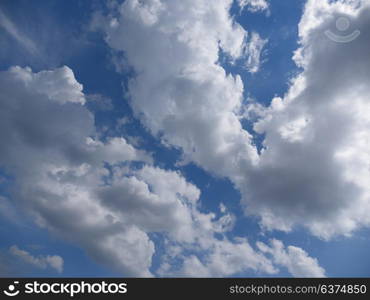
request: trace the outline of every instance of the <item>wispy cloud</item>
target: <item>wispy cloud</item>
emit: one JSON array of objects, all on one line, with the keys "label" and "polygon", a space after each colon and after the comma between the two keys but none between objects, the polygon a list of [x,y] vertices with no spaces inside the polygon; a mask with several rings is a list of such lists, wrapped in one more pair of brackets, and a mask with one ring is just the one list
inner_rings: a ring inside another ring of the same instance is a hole
[{"label": "wispy cloud", "polygon": [[63,262],[64,264],[63,258],[57,255],[51,255],[43,256],[41,255],[37,257],[32,255],[28,252],[24,250],[20,249],[15,245],[14,245],[9,248],[9,252],[14,256],[17,257],[23,261],[36,267],[41,269],[45,269],[49,267],[56,270],[58,273],[62,273],[63,269]]},{"label": "wispy cloud", "polygon": [[254,13],[257,12],[265,11],[269,13],[269,5],[268,1],[264,0],[238,0],[238,4],[242,10],[245,8],[247,8],[247,10]]},{"label": "wispy cloud", "polygon": [[29,52],[34,55],[38,53],[39,51],[35,43],[31,39],[24,35],[10,19],[5,15],[1,9],[0,10],[0,27],[4,28],[9,35],[11,36]]}]

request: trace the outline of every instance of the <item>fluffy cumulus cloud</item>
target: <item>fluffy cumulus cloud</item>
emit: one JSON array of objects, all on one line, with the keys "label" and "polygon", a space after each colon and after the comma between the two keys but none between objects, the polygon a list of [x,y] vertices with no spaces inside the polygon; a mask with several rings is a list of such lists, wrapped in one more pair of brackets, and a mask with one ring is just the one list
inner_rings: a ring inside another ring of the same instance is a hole
[{"label": "fluffy cumulus cloud", "polygon": [[[6,141],[1,148],[0,163],[5,173],[14,177],[9,199],[1,198],[3,213],[9,215],[10,201],[31,215],[38,225],[48,230],[56,236],[73,243],[85,250],[87,254],[95,260],[126,276],[193,276],[197,274],[207,276],[225,276],[245,271],[258,272],[262,274],[276,273],[277,269],[265,255],[252,247],[245,238],[228,239],[226,235],[233,227],[235,217],[222,206],[220,214],[199,212],[200,190],[188,181],[178,172],[160,169],[152,165],[152,159],[148,154],[133,147],[122,137],[107,137],[99,140],[94,124],[94,117],[85,106],[87,100],[82,91],[82,85],[77,82],[71,69],[67,67],[35,73],[29,68],[13,67],[7,71],[0,72],[0,86],[2,91],[0,105],[1,140]],[[12,245],[10,253],[25,262],[40,268],[50,267],[62,272],[63,260],[57,256],[35,256]],[[156,270],[151,270],[155,245],[149,234],[153,233],[162,234],[165,242],[160,268]],[[196,263],[200,268],[194,269]]]},{"label": "fluffy cumulus cloud", "polygon": [[[144,1],[127,0],[102,22],[107,42],[116,52],[124,52],[128,62],[136,71],[136,76],[130,81],[128,89],[131,103],[135,113],[146,127],[165,144],[182,149],[184,163],[192,161],[213,174],[229,178],[242,193],[242,202],[247,214],[259,215],[262,228],[290,231],[295,225],[304,225],[315,235],[327,239],[338,234],[350,235],[357,228],[369,225],[369,167],[370,159],[368,154],[369,142],[369,59],[368,46],[370,41],[368,27],[369,1],[307,1],[299,27],[300,47],[293,56],[296,62],[303,70],[292,82],[286,96],[274,98],[269,106],[254,105],[254,113],[258,118],[254,125],[255,132],[265,135],[262,153],[258,153],[249,133],[242,128],[239,118],[242,104],[243,84],[239,76],[228,75],[219,63],[220,49],[236,61],[246,53],[246,31],[233,21],[229,13],[231,1],[218,1],[211,4],[201,1]],[[350,43],[339,43],[329,39],[325,33],[328,29],[338,35],[346,35],[357,29],[362,33]],[[334,26],[338,17],[347,17],[351,26],[345,33]]]},{"label": "fluffy cumulus cloud", "polygon": [[[86,250],[89,255],[96,258],[99,262],[114,266],[128,274],[149,275],[148,269],[154,246],[146,234],[134,225],[127,226],[110,215],[109,210],[93,198],[92,187],[102,186],[110,174],[104,166],[136,160],[151,163],[151,158],[146,154],[137,150],[120,137],[108,138],[104,142],[97,139],[92,115],[84,106],[85,98],[82,92],[82,87],[75,79],[72,71],[67,66],[56,70],[34,73],[28,68],[13,67],[8,71],[0,72],[0,83],[2,92],[0,104],[1,139],[5,141],[0,150],[0,163],[6,173],[15,177],[15,187],[12,191],[12,201],[16,201],[18,206],[31,213],[38,224],[75,243]],[[133,263],[131,257],[142,258]]]},{"label": "fluffy cumulus cloud", "polygon": [[[322,24],[307,18],[314,5],[308,3],[301,25],[302,49],[296,55],[296,59],[305,69],[284,99],[275,99],[269,108],[260,107],[255,130],[266,133],[265,151],[260,155],[252,141],[252,135],[242,128],[240,120],[243,109],[243,84],[240,77],[227,74],[219,62],[221,52],[233,62],[243,59],[256,69],[263,44],[257,33],[248,40],[248,34],[230,15],[231,0],[211,1],[188,0],[184,1],[129,0],[114,6],[108,16],[95,17],[95,25],[103,28],[107,42],[119,57],[123,54],[136,73],[127,86],[133,111],[151,133],[168,146],[182,149],[182,165],[192,161],[214,175],[228,177],[241,192],[247,212],[261,216],[262,225],[267,228],[289,229],[294,223],[302,223],[318,234],[327,235],[339,231],[348,232],[366,221],[367,216],[354,208],[355,204],[367,204],[365,191],[366,181],[357,172],[368,157],[358,149],[368,147],[363,141],[367,105],[364,98],[357,97],[349,110],[345,91],[362,95],[367,86],[357,85],[355,90],[334,92],[334,82],[325,91],[325,101],[318,100],[315,85],[323,82],[311,73],[307,61],[322,68],[322,76],[326,73],[320,55],[326,54],[307,46],[315,43],[315,33]],[[0,73],[0,137],[3,142],[0,148],[0,164],[4,172],[14,178],[8,199],[1,198],[1,211],[9,216],[8,202],[12,201],[31,215],[38,225],[84,249],[89,256],[126,276],[228,276],[248,271],[264,274],[275,274],[280,266],[285,266],[295,276],[303,276],[309,267],[319,270],[318,263],[301,249],[289,246],[252,247],[246,238],[228,238],[236,218],[224,206],[219,213],[202,213],[200,207],[200,191],[178,172],[157,168],[149,154],[138,149],[122,136],[103,136],[95,127],[93,114],[89,109],[89,101],[95,101],[97,96],[85,96],[82,85],[75,79],[73,71],[67,67],[35,73],[29,68],[13,67]],[[164,244],[158,271],[152,269],[152,259],[157,247],[151,234],[159,234]],[[13,247],[13,251],[35,264],[55,264]],[[353,8],[351,17],[361,20],[360,8]],[[325,40],[327,47],[339,47]],[[331,125],[337,129],[336,134],[331,134]],[[367,25],[357,22],[359,29]],[[365,72],[363,64],[356,67]],[[352,126],[360,130],[355,135]],[[359,54],[366,50],[357,47]],[[350,203],[345,196],[353,196]],[[355,74],[360,80],[362,72]],[[346,47],[356,47],[354,42]],[[331,12],[333,4],[327,4]]]},{"label": "fluffy cumulus cloud", "polygon": [[57,255],[48,255],[44,256],[42,255],[38,256],[34,256],[28,252],[19,248],[15,245],[14,245],[9,248],[9,251],[12,256],[21,260],[28,264],[41,269],[51,268],[58,272],[58,273],[62,273],[63,271],[63,262],[64,264],[63,258]]},{"label": "fluffy cumulus cloud", "polygon": [[9,35],[21,45],[31,54],[33,55],[38,53],[39,51],[34,41],[29,38],[21,32],[19,30],[15,24],[5,15],[1,9],[0,10],[0,28],[4,29],[7,34]]},{"label": "fluffy cumulus cloud", "polygon": [[258,248],[264,253],[271,255],[274,262],[278,265],[285,267],[293,276],[298,277],[325,277],[325,270],[319,266],[317,259],[311,257],[302,249],[298,247],[292,246],[285,247],[281,241],[274,239],[270,241],[271,247],[265,244],[260,242],[257,243]]},{"label": "fluffy cumulus cloud", "polygon": [[252,12],[264,11],[268,11],[269,7],[269,4],[267,0],[238,0],[238,4],[242,10],[246,8],[248,10]]},{"label": "fluffy cumulus cloud", "polygon": [[[253,170],[244,188],[245,201],[249,204],[249,210],[262,215],[262,223],[269,228],[290,229],[295,224],[303,224],[316,235],[325,238],[340,234],[348,235],[361,226],[368,226],[370,222],[368,213],[370,206],[369,182],[370,178],[369,134],[370,124],[369,114],[370,110],[368,78],[369,74],[369,53],[367,49],[370,41],[369,22],[370,1],[308,1],[299,28],[301,46],[296,52],[294,58],[303,71],[292,83],[290,90],[283,98],[275,98],[269,107],[260,111],[262,117],[255,125],[255,130],[266,135],[259,166]],[[339,36],[349,35],[357,29],[362,33],[353,41],[346,43],[339,43],[331,39],[324,33],[328,30]],[[346,32],[339,31],[335,25],[339,17],[346,18],[351,26]]]},{"label": "fluffy cumulus cloud", "polygon": [[261,64],[261,58],[262,52],[265,46],[268,41],[267,39],[262,39],[258,33],[254,32],[252,32],[249,42],[246,46],[246,53],[248,54],[245,65],[247,69],[250,73],[254,73],[258,72]]},{"label": "fluffy cumulus cloud", "polygon": [[[135,113],[153,134],[161,137],[163,143],[183,149],[183,162],[193,161],[212,173],[222,176],[228,176],[257,163],[258,159],[257,151],[251,143],[251,135],[242,128],[238,115],[243,99],[243,84],[239,76],[227,75],[224,69],[218,63],[220,50],[234,60],[240,59],[245,53],[248,34],[239,24],[234,22],[229,13],[232,1],[178,1],[142,1],[130,0],[125,2],[107,18],[103,25],[107,43],[118,52],[123,50],[128,61],[137,72],[137,76],[130,81],[129,88],[131,103]],[[247,50],[255,57],[254,46]],[[255,64],[253,57],[250,64]]]}]

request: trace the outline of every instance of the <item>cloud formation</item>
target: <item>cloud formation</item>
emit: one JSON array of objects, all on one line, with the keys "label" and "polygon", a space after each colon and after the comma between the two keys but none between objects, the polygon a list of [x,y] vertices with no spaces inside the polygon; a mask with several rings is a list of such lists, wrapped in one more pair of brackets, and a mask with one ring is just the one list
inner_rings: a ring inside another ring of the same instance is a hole
[{"label": "cloud formation", "polygon": [[[93,117],[85,106],[86,98],[82,91],[82,85],[75,80],[72,70],[67,67],[35,73],[29,68],[12,67],[9,71],[0,72],[0,86],[3,92],[0,97],[1,117],[1,139],[8,141],[1,148],[0,163],[5,172],[15,177],[15,188],[10,191],[12,201],[32,216],[38,225],[47,229],[56,236],[71,242],[85,250],[90,257],[123,275],[148,277],[157,274],[164,276],[182,275],[187,276],[194,274],[189,268],[194,261],[198,262],[203,275],[221,276],[249,270],[268,274],[277,272],[271,261],[250,246],[246,239],[236,238],[230,241],[225,234],[232,229],[234,217],[224,207],[219,217],[212,213],[201,213],[199,209],[200,190],[189,182],[178,172],[160,169],[152,165],[152,159],[148,154],[133,147],[122,137],[107,137],[102,140],[98,139]],[[59,270],[58,260],[52,257],[36,257],[14,246],[10,249],[13,254],[38,267],[51,266]],[[155,246],[149,234],[162,234],[166,244],[159,270],[150,271]],[[190,251],[194,254],[190,258],[186,251]],[[173,261],[181,261],[180,266]],[[132,162],[141,163],[135,166]]]},{"label": "cloud formation", "polygon": [[[260,134],[264,134],[263,151],[259,154],[249,132],[243,128],[240,122],[241,110],[250,109],[242,106],[243,84],[239,76],[228,75],[219,63],[219,48],[235,60],[242,58],[246,47],[245,41],[246,31],[233,21],[229,13],[231,1],[221,1],[207,5],[202,1],[185,1],[175,6],[172,1],[147,1],[143,3],[134,0],[124,2],[115,12],[108,16],[103,26],[108,44],[117,51],[124,51],[128,61],[138,73],[129,83],[130,101],[135,113],[146,127],[166,145],[182,149],[183,163],[192,162],[213,174],[230,179],[242,194],[242,203],[246,213],[260,216],[263,229],[288,231],[299,225],[304,225],[314,235],[327,239],[339,234],[349,235],[358,228],[369,225],[370,220],[367,213],[369,206],[369,157],[367,153],[369,136],[368,101],[369,55],[368,50],[369,36],[367,18],[369,1],[307,1],[299,27],[300,47],[293,58],[303,70],[292,82],[289,90],[283,98],[274,98],[268,108],[257,104],[255,113],[259,118],[254,125],[254,130]],[[349,19],[353,29],[360,30],[361,34],[357,39],[347,44],[336,43],[326,37],[324,32],[331,28],[340,15]]]},{"label": "cloud formation", "polygon": [[[297,224],[304,224],[313,234],[326,239],[339,234],[349,235],[356,229],[370,224],[369,216],[364,212],[369,210],[370,201],[369,184],[370,174],[369,170],[370,160],[368,153],[370,125],[368,116],[370,111],[368,82],[369,74],[369,54],[368,50],[370,37],[368,15],[370,10],[369,1],[308,1],[299,28],[301,46],[296,52],[294,58],[298,65],[305,70],[294,80],[288,92],[283,98],[274,98],[272,104],[261,113],[261,119],[254,125],[255,131],[265,134],[264,147],[259,166],[251,171],[248,182],[244,187],[244,198],[251,211],[262,216],[262,224],[269,228],[290,229]],[[360,30],[362,34],[355,40],[346,44],[338,43],[329,39],[324,33],[329,29],[338,34],[347,34],[338,31],[335,27],[336,19],[344,16],[352,23],[349,31]]]},{"label": "cloud formation", "polygon": [[62,273],[63,271],[63,265],[64,263],[63,258],[57,255],[50,255],[42,256],[44,255],[34,256],[32,255],[28,252],[24,250],[20,249],[15,245],[14,245],[9,248],[9,250],[10,254],[20,259],[26,263],[34,266],[34,267],[42,269],[51,268],[58,272],[58,273]]},{"label": "cloud formation", "polygon": [[153,244],[145,233],[131,223],[127,226],[112,216],[109,210],[104,207],[93,194],[93,189],[104,185],[110,174],[104,166],[124,162],[128,163],[134,160],[151,163],[150,156],[134,148],[121,137],[108,137],[104,143],[96,138],[93,115],[84,107],[85,98],[82,92],[82,86],[74,78],[73,72],[67,67],[54,70],[34,73],[28,68],[13,67],[8,71],[0,72],[0,84],[3,92],[1,96],[1,138],[7,141],[0,149],[0,164],[5,168],[5,172],[15,176],[17,188],[12,191],[12,201],[16,201],[17,205],[32,215],[39,225],[72,242],[85,249],[87,253],[98,261],[129,275],[150,276],[148,269],[154,249]]},{"label": "cloud formation", "polygon": [[258,33],[254,32],[252,32],[248,43],[246,46],[247,59],[245,64],[247,69],[250,73],[254,73],[258,72],[261,64],[261,58],[262,52],[265,46],[268,41],[267,39],[262,39]]},{"label": "cloud formation", "polygon": [[271,254],[273,260],[276,264],[281,266],[286,267],[290,274],[291,274],[295,277],[325,277],[325,271],[318,263],[317,259],[311,257],[302,249],[298,247],[292,246],[285,247],[281,241],[274,239],[270,241],[271,247],[261,242],[256,243],[258,247],[264,254]]},{"label": "cloud formation", "polygon": [[[229,276],[248,271],[260,274],[275,274],[280,266],[284,266],[295,276],[324,273],[315,260],[301,249],[296,247],[254,248],[247,239],[238,237],[227,238],[236,218],[224,207],[220,214],[200,212],[200,190],[184,178],[179,172],[158,168],[150,155],[132,145],[123,136],[104,136],[95,129],[94,115],[87,108],[90,101],[102,101],[104,96],[85,96],[82,85],[75,79],[72,69],[65,67],[35,73],[29,68],[13,67],[0,73],[0,138],[5,142],[0,149],[0,164],[6,172],[15,177],[15,188],[11,190],[11,200],[31,214],[38,225],[82,248],[93,259],[126,276]],[[260,155],[252,141],[252,135],[242,127],[240,120],[243,109],[243,83],[240,76],[227,73],[219,63],[221,51],[232,62],[242,61],[253,72],[258,70],[260,55],[264,42],[257,33],[248,34],[230,15],[231,0],[213,2],[189,0],[185,1],[128,0],[115,8],[107,18],[97,19],[105,31],[107,43],[118,53],[124,53],[135,72],[135,77],[130,80],[128,89],[131,105],[135,114],[149,131],[167,146],[181,149],[183,154],[181,163],[194,162],[214,175],[229,178],[242,193],[247,212],[261,216],[262,225],[266,228],[290,229],[297,222],[311,227],[315,210],[325,213],[320,201],[312,202],[309,194],[295,206],[285,196],[286,188],[274,190],[275,180],[269,179],[276,167],[269,168],[269,142],[275,127],[269,127],[269,121],[280,118],[274,108],[284,106],[285,100],[275,99],[271,107],[259,109],[260,118],[255,127],[257,131],[266,133],[266,150]],[[311,123],[310,117],[302,116],[278,123],[278,132],[287,143],[298,143],[305,140],[304,131]],[[152,234],[159,234],[165,245],[158,270],[152,269],[152,259],[157,250]],[[299,171],[293,174],[294,186],[306,180]],[[31,255],[15,247],[14,252],[35,262]],[[285,177],[278,172],[279,178],[291,189],[290,175]],[[288,163],[293,156],[285,151],[281,164]],[[299,86],[290,90],[289,95],[299,95]],[[336,186],[336,177],[332,177],[328,190]],[[307,82],[303,73],[295,82]],[[302,218],[303,211],[310,207],[306,218]],[[279,150],[279,143],[270,148]],[[266,198],[262,188],[266,184]]]},{"label": "cloud formation", "polygon": [[251,135],[243,129],[238,117],[243,98],[243,84],[239,76],[228,75],[218,62],[220,49],[234,60],[243,58],[246,45],[247,32],[237,23],[232,20],[229,11],[232,1],[218,1],[211,4],[205,1],[183,1],[179,3],[172,1],[147,1],[143,3],[133,0],[124,2],[102,25],[105,31],[107,43],[117,51],[124,51],[128,61],[137,72],[137,76],[130,81],[129,86],[132,107],[145,126],[156,136],[161,136],[162,143],[183,149],[183,163],[192,161],[214,174],[222,176],[230,176],[239,170],[249,167],[258,162],[258,154],[251,141]]},{"label": "cloud formation", "polygon": [[242,10],[246,8],[248,10],[252,12],[267,11],[268,11],[269,7],[269,4],[267,0],[238,0],[237,2],[241,9]]},{"label": "cloud formation", "polygon": [[0,27],[1,27],[13,38],[21,45],[31,54],[34,55],[34,54],[38,54],[39,51],[34,41],[19,31],[19,30],[15,24],[5,15],[1,9],[0,10]]}]

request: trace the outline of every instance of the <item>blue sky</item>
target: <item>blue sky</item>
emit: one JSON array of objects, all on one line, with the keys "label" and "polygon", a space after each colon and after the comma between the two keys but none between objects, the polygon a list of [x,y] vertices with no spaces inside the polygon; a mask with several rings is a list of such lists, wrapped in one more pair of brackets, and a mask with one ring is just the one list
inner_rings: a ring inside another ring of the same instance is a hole
[{"label": "blue sky", "polygon": [[[362,168],[370,159],[363,154],[366,147],[354,134],[363,132],[362,139],[367,141],[368,120],[358,112],[369,111],[368,96],[363,85],[369,79],[365,64],[356,76],[336,90],[341,80],[368,59],[359,48],[368,49],[365,14],[370,4],[363,0],[358,8],[352,3],[314,5],[312,1],[225,1],[203,7],[205,14],[200,13],[202,1],[188,1],[181,14],[166,1],[110,1],[41,1],[3,0],[0,5],[0,65],[4,123],[0,162],[0,276],[7,276],[206,276],[363,277],[370,275],[368,217],[363,215],[370,207],[369,192],[365,183],[368,175]],[[361,27],[362,36],[345,46],[319,39],[325,27],[335,31],[333,21],[339,16],[348,17],[353,26]],[[29,116],[36,129],[21,129],[20,112],[11,108],[13,102],[30,108]],[[342,101],[341,94],[359,100],[348,109],[356,118],[349,117],[333,104]],[[322,69],[336,65],[339,69],[324,88],[325,74]],[[327,127],[338,128],[339,124],[345,124],[340,130],[348,134],[329,136]],[[296,49],[306,49],[302,59],[292,59]],[[111,140],[118,137],[126,141],[111,147]],[[302,119],[302,113],[307,121],[302,128],[294,122]],[[82,146],[88,135],[96,144]],[[337,163],[330,158],[350,153]],[[66,110],[58,110],[57,101],[64,102]],[[93,123],[84,126],[88,114],[93,117]],[[75,175],[87,164],[89,169],[82,175]],[[320,20],[312,21],[318,11],[323,12]],[[243,88],[234,82],[239,75]],[[82,221],[73,220],[73,210]],[[13,65],[23,68],[8,72]],[[188,19],[198,26],[188,27]],[[39,78],[36,73],[50,71]],[[106,224],[111,217],[115,226]],[[35,79],[28,83],[27,75]],[[49,111],[52,117],[43,119]],[[298,81],[302,76],[307,84]]]}]

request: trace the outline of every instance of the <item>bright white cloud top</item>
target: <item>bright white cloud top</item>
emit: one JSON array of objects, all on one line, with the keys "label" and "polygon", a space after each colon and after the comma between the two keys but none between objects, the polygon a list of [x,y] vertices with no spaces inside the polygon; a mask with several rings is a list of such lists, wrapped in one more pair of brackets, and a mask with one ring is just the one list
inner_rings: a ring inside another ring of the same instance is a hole
[{"label": "bright white cloud top", "polygon": [[[250,176],[250,184],[245,186],[245,199],[252,211],[262,216],[262,224],[269,228],[290,230],[295,224],[303,224],[314,234],[326,239],[339,234],[349,235],[358,228],[369,225],[370,218],[368,212],[370,203],[369,184],[370,175],[369,168],[370,158],[368,149],[370,128],[369,117],[370,107],[368,86],[369,72],[369,53],[367,49],[369,44],[368,24],[369,2],[363,1],[344,1],[328,3],[329,1],[308,1],[299,28],[301,46],[295,54],[295,61],[305,70],[293,80],[291,88],[284,98],[274,98],[270,107],[262,110],[260,120],[254,125],[257,131],[266,133],[265,150],[261,156],[259,165]],[[339,17],[344,15],[350,19],[353,27],[359,29],[362,33],[355,41],[345,44],[336,43],[322,34]],[[263,186],[258,184],[258,178],[263,178]]]}]

